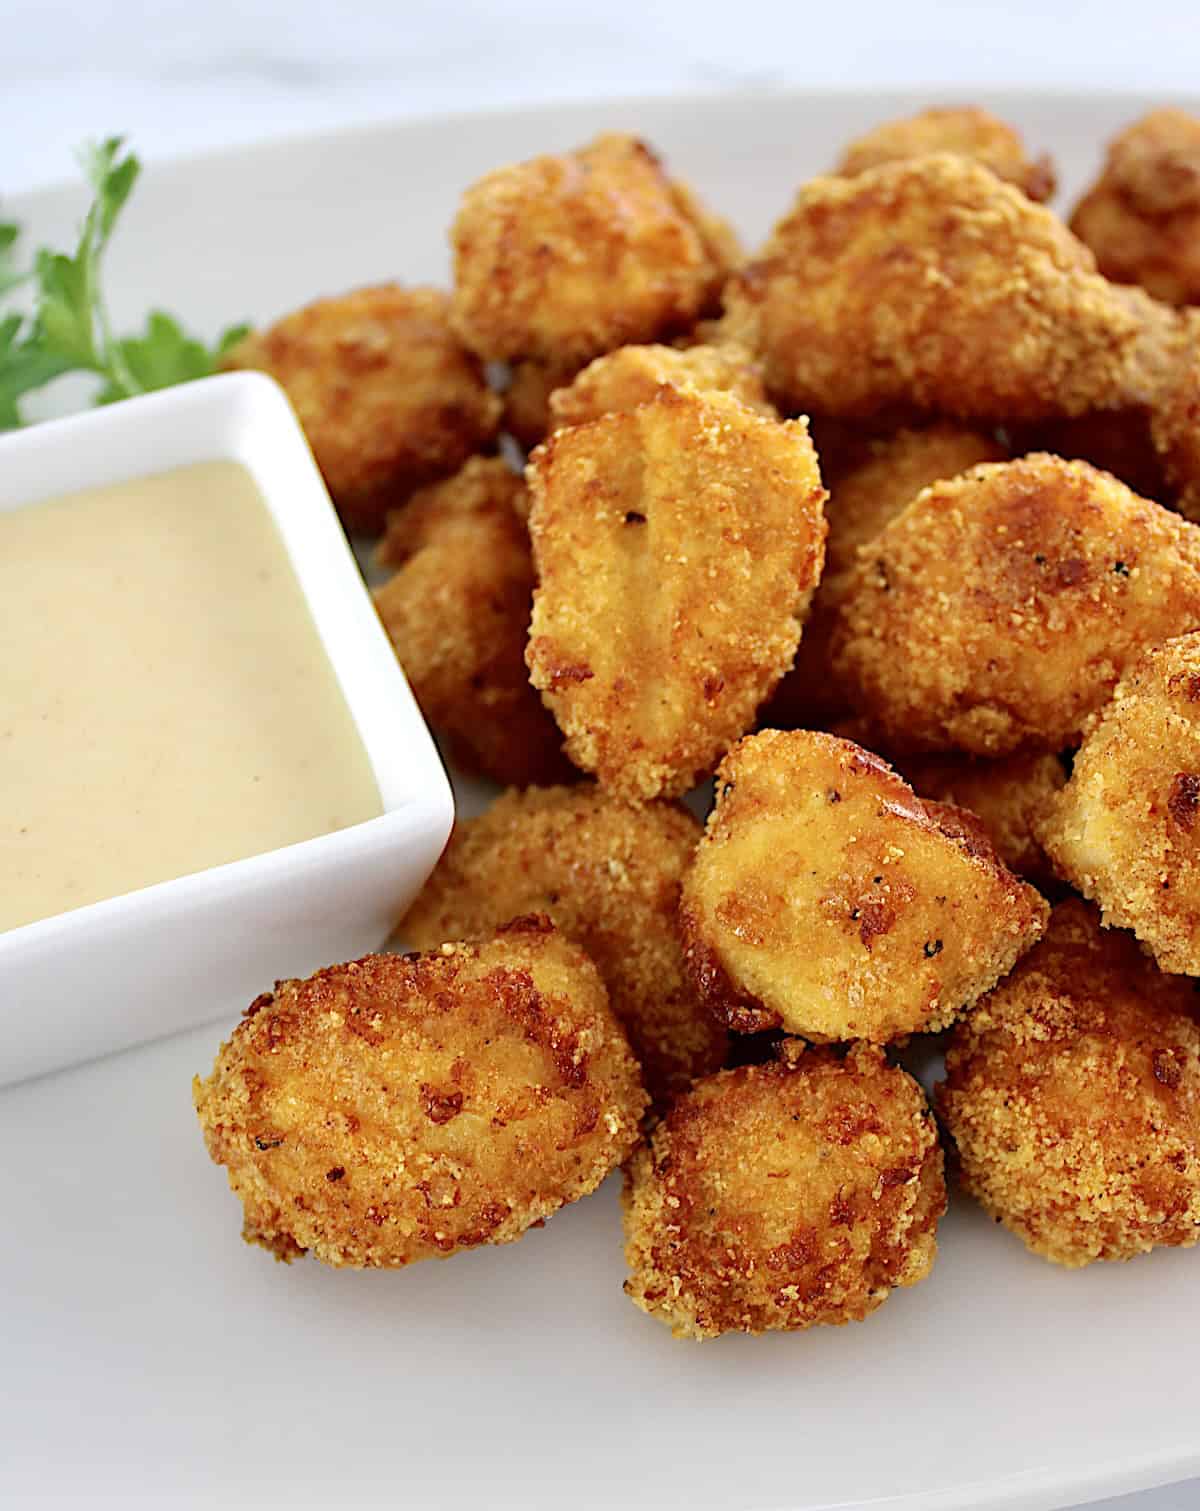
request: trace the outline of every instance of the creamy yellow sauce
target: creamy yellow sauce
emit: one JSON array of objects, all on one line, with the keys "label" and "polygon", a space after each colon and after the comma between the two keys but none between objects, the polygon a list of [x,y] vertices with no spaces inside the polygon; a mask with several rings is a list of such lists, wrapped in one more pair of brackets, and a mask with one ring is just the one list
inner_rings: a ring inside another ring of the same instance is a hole
[{"label": "creamy yellow sauce", "polygon": [[381,814],[380,796],[366,755],[271,516],[248,470],[220,460],[0,513],[0,931],[139,888],[337,830]]}]

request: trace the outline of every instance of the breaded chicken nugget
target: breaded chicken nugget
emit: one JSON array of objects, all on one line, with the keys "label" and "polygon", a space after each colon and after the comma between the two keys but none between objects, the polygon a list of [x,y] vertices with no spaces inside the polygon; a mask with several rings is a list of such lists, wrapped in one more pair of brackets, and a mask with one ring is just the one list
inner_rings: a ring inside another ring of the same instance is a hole
[{"label": "breaded chicken nugget", "polygon": [[677,918],[681,879],[700,836],[700,825],[684,807],[660,802],[633,808],[590,785],[507,792],[483,816],[458,824],[439,865],[400,927],[407,941],[424,949],[443,939],[481,937],[514,915],[543,912],[588,951],[606,983],[612,1008],[625,1027],[651,1096],[660,1103],[722,1065],[729,1044],[726,1032],[701,1006],[684,970]]},{"label": "breaded chicken nugget", "polygon": [[497,433],[501,404],[487,386],[479,364],[450,331],[448,296],[434,289],[384,285],[318,301],[247,337],[225,356],[224,367],[264,370],[281,383],[293,405],[339,513],[347,527],[372,533],[382,528],[387,512],[424,484],[453,473],[472,454],[488,447]]},{"label": "breaded chicken nugget", "polygon": [[446,742],[454,761],[466,770],[509,785],[569,779],[571,770],[556,726],[529,683],[524,658],[534,579],[528,532],[514,505],[524,487],[499,459],[475,459],[452,481],[427,491],[391,519],[380,558],[400,568],[374,595],[376,608],[424,715]]},{"label": "breaded chicken nugget", "polygon": [[595,1188],[634,1147],[646,1100],[631,1053],[593,964],[543,918],[525,918],[480,945],[449,944],[420,957],[376,955],[277,986],[256,1000],[218,1056],[211,1077],[194,1081],[194,1098],[207,1145],[245,1207],[244,1236],[287,1260],[306,1251],[332,1266],[397,1267],[483,1244],[515,1241],[533,1224]]},{"label": "breaded chicken nugget", "polygon": [[983,465],[925,490],[878,536],[861,558],[839,609],[833,660],[856,705],[879,723],[895,749],[951,749],[998,757],[1021,747],[1057,751],[1076,741],[1087,715],[1105,702],[1128,663],[1145,647],[1200,623],[1200,529],[1084,463],[1037,454],[1013,462]]},{"label": "breaded chicken nugget", "polygon": [[627,1166],[625,1192],[626,1292],[638,1307],[668,1325],[676,1336],[703,1340],[728,1332],[758,1333],[861,1320],[885,1301],[892,1287],[913,1285],[929,1274],[936,1252],[936,1227],[946,1205],[942,1155],[932,1115],[919,1085],[872,1047],[857,1044],[841,1059],[828,1049],[799,1052],[793,1040],[780,1062],[727,1071],[701,1082],[680,1099]]},{"label": "breaded chicken nugget", "polygon": [[1043,940],[955,1031],[946,1055],[947,1078],[934,1093],[938,1110],[959,1151],[962,1185],[1039,1256],[1074,1268],[1098,1259],[1124,1260],[1157,1246],[1191,1246],[1200,1234],[1200,1038],[1191,983],[1159,974],[1126,934],[1102,931],[1093,909],[1073,898],[1056,906]]},{"label": "breaded chicken nugget", "polygon": [[831,666],[831,640],[840,602],[847,589],[860,546],[873,539],[922,489],[938,480],[950,478],[979,463],[1003,459],[1005,452],[998,442],[985,434],[947,423],[920,429],[906,429],[862,442],[858,457],[831,481],[819,450],[823,476],[831,490],[826,510],[828,525],[825,566],[792,670],[783,679],[762,719],[766,727],[824,727],[838,719],[849,707],[848,697]]},{"label": "breaded chicken nugget", "polygon": [[528,360],[515,363],[511,368],[509,382],[503,394],[503,429],[515,439],[524,450],[531,451],[555,427],[549,405],[550,396],[557,390],[570,384],[579,369],[579,363],[559,363]]},{"label": "breaded chicken nugget", "polygon": [[999,857],[1016,874],[1036,883],[1052,881],[1054,872],[1038,838],[1038,825],[1051,799],[1066,784],[1066,770],[1057,755],[1045,753],[1018,753],[999,760],[985,760],[963,755],[915,755],[901,759],[902,773],[921,797],[968,810],[981,820]]},{"label": "breaded chicken nugget", "polygon": [[883,1044],[909,1033],[942,1029],[1001,978],[1040,935],[1048,909],[1040,896],[1001,865],[977,820],[964,811],[921,800],[885,761],[851,743],[823,733],[765,731],[739,742],[717,769],[717,801],[683,888],[680,914],[686,961],[700,992],[730,1027],[743,1032],[775,1027],[818,1041],[862,1039]]},{"label": "breaded chicken nugget", "polygon": [[1070,219],[1071,230],[1093,251],[1101,273],[1117,282],[1139,284],[1160,300],[1179,305],[1200,303],[1200,118],[1177,109],[1159,109],[1131,124],[1110,143],[1102,174],[1077,205]]},{"label": "breaded chicken nugget", "polygon": [[1052,196],[1057,185],[1053,162],[1046,153],[1030,160],[1018,130],[984,109],[973,105],[929,108],[914,115],[885,122],[851,143],[845,150],[835,172],[850,177],[888,163],[936,153],[951,153],[971,158],[1023,191],[1031,200],[1044,201]]},{"label": "breaded chicken nugget", "polygon": [[1162,398],[1152,417],[1152,436],[1163,463],[1167,479],[1177,490],[1177,507],[1191,520],[1200,520],[1200,315],[1192,325],[1192,344],[1178,364],[1172,379],[1164,388]]},{"label": "breaded chicken nugget", "polygon": [[792,212],[779,224],[760,255],[735,274],[727,287],[725,331],[764,358],[767,389],[782,407],[863,419],[897,412],[932,411],[966,420],[1029,420],[1149,402],[1178,336],[1174,312],[1137,290],[1116,288],[1097,275],[1091,253],[1048,211],[970,159],[942,154],[885,165],[852,178],[820,177],[803,186]]},{"label": "breaded chicken nugget", "polygon": [[627,411],[653,399],[662,387],[691,392],[728,392],[758,413],[777,420],[778,413],[765,395],[759,363],[744,349],[734,344],[716,345],[699,344],[682,350],[661,345],[627,346],[593,360],[570,384],[550,394],[549,402],[554,428],[585,423],[607,413]]},{"label": "breaded chicken nugget", "polygon": [[465,191],[451,234],[455,261],[454,326],[464,343],[484,359],[580,363],[623,344],[652,340],[686,329],[711,306],[737,254],[731,230],[705,214],[688,191],[668,177],[655,153],[633,136],[611,133],[570,154],[540,157],[494,171]]},{"label": "breaded chicken nugget", "polygon": [[1200,632],[1165,642],[1144,655],[1128,670],[1109,705],[1099,714],[1077,754],[1070,781],[1044,815],[1040,834],[1051,859],[1073,885],[1102,906],[1104,923],[1132,929],[1166,971],[1200,976]]},{"label": "breaded chicken nugget", "polygon": [[794,657],[804,614],[821,570],[825,529],[822,507],[825,494],[805,424],[768,421],[726,393],[701,395],[668,389],[641,407],[558,432],[532,456],[529,472],[533,503],[530,521],[538,578],[527,658],[532,677],[567,738],[568,755],[614,793],[635,800],[684,793],[748,727]]}]

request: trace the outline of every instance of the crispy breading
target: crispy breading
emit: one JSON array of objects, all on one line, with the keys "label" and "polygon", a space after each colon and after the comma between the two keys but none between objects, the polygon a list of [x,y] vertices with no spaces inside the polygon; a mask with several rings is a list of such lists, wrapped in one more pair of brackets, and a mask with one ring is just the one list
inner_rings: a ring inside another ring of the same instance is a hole
[{"label": "crispy breading", "polygon": [[1161,458],[1168,481],[1177,489],[1176,505],[1187,518],[1200,521],[1200,312],[1191,322],[1191,342],[1178,363],[1171,380],[1165,384],[1151,423],[1153,440]]},{"label": "crispy breading", "polygon": [[530,1226],[595,1188],[634,1147],[646,1099],[633,1058],[592,962],[543,918],[525,918],[481,944],[448,944],[420,957],[377,955],[321,971],[304,981],[285,981],[256,1000],[218,1054],[211,1077],[193,1082],[194,1100],[211,1157],[224,1167],[245,1212],[244,1236],[287,1260],[307,1250],[331,1266],[392,1267],[519,1238]]},{"label": "crispy breading", "polygon": [[549,406],[554,428],[585,423],[608,413],[630,410],[654,398],[662,387],[691,392],[728,392],[762,415],[777,420],[778,413],[765,395],[760,366],[748,351],[734,344],[716,345],[700,344],[681,349],[660,345],[626,346],[593,360],[570,384],[550,394]]},{"label": "crispy breading", "polygon": [[1034,455],[1008,463],[986,464],[923,491],[863,552],[839,609],[833,658],[856,706],[878,722],[895,749],[958,749],[994,757],[1025,748],[1056,752],[1076,741],[1088,715],[1105,702],[1128,663],[1145,647],[1200,623],[1200,529],[1084,463]]},{"label": "crispy breading", "polygon": [[527,360],[516,362],[510,369],[509,382],[503,394],[503,429],[515,439],[524,450],[531,451],[555,427],[549,404],[550,397],[558,389],[570,384],[579,369],[579,364]]},{"label": "crispy breading", "polygon": [[846,591],[859,548],[875,537],[925,486],[956,475],[977,463],[1003,459],[1005,451],[993,437],[944,422],[922,429],[906,429],[862,442],[858,456],[831,480],[821,455],[822,474],[830,488],[825,566],[809,615],[793,669],[784,677],[761,721],[767,727],[827,727],[849,708],[847,696],[831,666],[831,642],[839,604]]},{"label": "crispy breading", "polygon": [[999,857],[1014,873],[1036,883],[1052,881],[1054,873],[1038,837],[1038,824],[1051,798],[1066,784],[1066,770],[1056,754],[1019,753],[991,761],[957,754],[908,756],[900,758],[901,771],[919,796],[968,810],[981,820]]},{"label": "crispy breading", "polygon": [[655,803],[632,807],[587,783],[571,788],[533,788],[505,793],[482,816],[459,823],[437,869],[400,925],[405,940],[424,949],[444,938],[478,938],[513,916],[542,912],[587,950],[607,985],[611,1007],[625,1027],[651,1097],[659,1104],[722,1065],[728,1046],[728,1034],[703,1008],[684,970],[676,916],[681,880],[702,831],[698,822],[681,804]]},{"label": "crispy breading", "polygon": [[1192,983],[1160,974],[1126,934],[1101,930],[1095,911],[1075,898],[1056,906],[1044,939],[954,1032],[946,1056],[947,1078],[934,1093],[938,1112],[957,1145],[963,1186],[1038,1255],[1067,1267],[1131,1258],[1156,1246],[1191,1246],[1200,1236],[1200,1039]]},{"label": "crispy breading", "polygon": [[639,408],[560,431],[534,453],[528,472],[533,500],[530,522],[538,577],[527,657],[531,676],[561,725],[570,757],[610,790],[633,800],[684,793],[753,722],[756,711],[793,661],[802,621],[823,563],[825,493],[805,424],[767,420],[728,394],[699,395],[667,389]]},{"label": "crispy breading", "polygon": [[928,411],[972,421],[1012,422],[1148,403],[1179,338],[1175,314],[1140,291],[1112,286],[1096,273],[1092,255],[1050,212],[970,159],[940,154],[885,165],[852,178],[830,176],[809,181],[758,257],[738,271],[727,286],[725,332],[764,358],[767,388],[781,407],[855,418]]},{"label": "crispy breading", "polygon": [[1179,305],[1200,303],[1200,118],[1177,109],[1158,109],[1134,122],[1110,142],[1101,176],[1078,203],[1070,219],[1070,228],[1092,251],[1102,274],[1120,283],[1138,284],[1160,300]]},{"label": "crispy breading", "polygon": [[629,342],[650,341],[688,329],[713,303],[737,253],[731,230],[707,215],[684,187],[672,181],[651,149],[633,136],[611,133],[572,153],[539,157],[496,170],[466,190],[451,232],[455,263],[453,325],[466,345],[485,359],[579,363]]},{"label": "crispy breading", "polygon": [[923,801],[885,761],[850,742],[822,733],[765,731],[739,742],[717,769],[717,801],[683,888],[680,917],[687,967],[713,1010],[739,1032],[778,1027],[815,1041],[866,1040],[883,1044],[911,1033],[944,1028],[1001,978],[1040,935],[1048,909],[1041,897],[1002,866],[977,819],[961,810]]},{"label": "crispy breading", "polygon": [[556,725],[529,683],[524,659],[534,580],[530,543],[518,506],[525,485],[498,459],[473,459],[454,479],[425,491],[390,520],[379,558],[399,568],[374,594],[376,608],[422,710],[462,769],[513,785],[569,779],[571,772]]},{"label": "crispy breading", "polygon": [[1200,976],[1200,678],[1200,632],[1192,632],[1153,648],[1130,667],[1109,704],[1099,713],[1076,756],[1070,781],[1046,811],[1039,831],[1047,851],[1066,879],[1102,907],[1104,923],[1132,929],[1164,970]]},{"label": "crispy breading", "polygon": [[1033,201],[1049,200],[1056,188],[1056,177],[1052,160],[1046,153],[1030,159],[1017,129],[979,106],[931,107],[912,116],[887,121],[849,144],[834,171],[845,176],[855,176],[883,164],[943,152],[969,157],[1022,190]]},{"label": "crispy breading", "polygon": [[222,361],[226,368],[263,370],[280,382],[294,407],[339,513],[349,528],[375,533],[382,528],[386,515],[418,487],[455,472],[469,456],[490,446],[498,430],[501,401],[488,389],[480,365],[451,332],[448,296],[440,291],[389,284],[322,299],[243,339]]},{"label": "crispy breading", "polygon": [[936,1255],[936,1225],[946,1206],[942,1153],[932,1115],[919,1084],[868,1045],[853,1046],[843,1059],[828,1050],[799,1051],[793,1041],[779,1062],[726,1071],[699,1083],[676,1104],[628,1164],[625,1184],[626,1292],[635,1304],[685,1338],[706,1339],[728,1332],[758,1333],[861,1320],[884,1302],[893,1287],[912,1285],[927,1277]]}]

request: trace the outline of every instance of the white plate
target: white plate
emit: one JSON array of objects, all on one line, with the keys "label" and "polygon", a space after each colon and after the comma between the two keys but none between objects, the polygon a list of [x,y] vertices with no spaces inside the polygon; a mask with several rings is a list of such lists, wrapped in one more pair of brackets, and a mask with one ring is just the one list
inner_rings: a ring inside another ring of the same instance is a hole
[{"label": "white plate", "polygon": [[[309,1262],[283,1268],[238,1241],[239,1209],[204,1153],[189,1102],[189,1076],[209,1066],[220,1034],[207,1029],[0,1094],[1,1189],[0,1502],[34,1500],[374,1507],[769,1508],[1050,1508],[1200,1472],[1194,1361],[1200,1353],[1199,1254],[1178,1251],[1072,1274],[1038,1262],[964,1200],[947,1217],[934,1275],[859,1326],[702,1345],[681,1344],[625,1301],[615,1182],[515,1245],[389,1274],[336,1273]],[[604,126],[640,129],[752,239],[761,236],[801,180],[829,163],[843,140],[920,99],[835,94],[584,105],[375,129],[211,157],[150,172],[136,194],[109,269],[118,325],[157,302],[210,331],[239,316],[262,320],[313,296],[376,278],[446,279],[446,232],[460,188],[489,166],[540,150],[570,146]],[[1069,191],[1094,169],[1103,139],[1152,102],[1130,97],[1027,96],[988,99],[1058,159]],[[10,203],[38,239],[66,237],[80,204],[77,192],[53,191]]]}]

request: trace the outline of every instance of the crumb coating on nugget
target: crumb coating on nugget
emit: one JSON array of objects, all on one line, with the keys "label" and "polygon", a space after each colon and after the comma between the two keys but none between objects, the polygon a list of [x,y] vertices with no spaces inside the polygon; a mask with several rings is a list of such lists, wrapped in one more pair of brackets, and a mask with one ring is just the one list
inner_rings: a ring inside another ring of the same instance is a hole
[{"label": "crumb coating on nugget", "polygon": [[684,187],[671,181],[656,155],[636,137],[610,132],[572,153],[539,157],[493,171],[466,190],[451,232],[455,267],[453,323],[463,342],[484,359],[579,363],[629,342],[650,341],[688,329],[713,303],[738,252],[730,229],[707,215]]},{"label": "crumb coating on nugget", "polygon": [[726,289],[726,332],[765,359],[767,388],[784,408],[862,419],[917,409],[966,420],[1029,420],[1148,401],[1175,333],[1174,314],[1137,290],[1116,289],[1097,274],[1091,253],[1051,213],[970,159],[941,154],[885,165],[852,178],[827,176],[808,182],[757,258],[736,273]]},{"label": "crumb coating on nugget", "polygon": [[823,558],[825,493],[805,424],[768,421],[729,395],[665,391],[640,408],[560,431],[533,455],[528,473],[533,501],[530,523],[538,575],[527,660],[532,679],[564,731],[569,756],[609,790],[634,800],[681,794],[712,769],[721,755],[753,722],[756,711],[791,665]]},{"label": "crumb coating on nugget", "polygon": [[1200,303],[1200,118],[1177,109],[1160,109],[1134,122],[1110,143],[1102,174],[1076,206],[1070,221],[1071,230],[1093,251],[1101,273],[1119,283],[1138,284],[1164,302],[1179,305]]},{"label": "crumb coating on nugget", "polygon": [[1127,935],[1101,930],[1095,911],[1075,898],[1056,906],[1045,938],[954,1032],[946,1057],[947,1078],[935,1091],[938,1112],[957,1145],[962,1185],[1036,1254],[1073,1268],[1099,1259],[1124,1260],[1157,1246],[1189,1246],[1200,1236],[1200,1031],[1195,1020],[1193,984],[1159,974]]},{"label": "crumb coating on nugget", "polygon": [[1049,200],[1056,189],[1056,178],[1052,161],[1046,154],[1030,159],[1018,130],[986,110],[976,106],[931,107],[914,115],[885,122],[849,144],[834,171],[852,177],[887,163],[943,152],[969,157],[1021,190],[1033,201]]},{"label": "crumb coating on nugget", "polygon": [[523,919],[483,945],[448,945],[422,956],[377,955],[321,971],[304,981],[286,981],[255,1001],[217,1058],[211,1077],[194,1081],[194,1099],[208,1149],[244,1205],[244,1236],[287,1260],[305,1251],[334,1266],[393,1267],[519,1238],[531,1225],[594,1189],[635,1146],[645,1099],[632,1055],[592,962],[544,919]]},{"label": "crumb coating on nugget", "polygon": [[529,682],[524,659],[534,583],[533,564],[527,529],[519,516],[525,486],[499,459],[473,459],[454,479],[419,493],[406,508],[391,516],[377,559],[398,566],[395,574],[374,593],[375,606],[420,707],[461,769],[507,784],[567,780],[571,774],[558,729]]},{"label": "crumb coating on nugget", "polygon": [[492,444],[498,429],[501,401],[488,390],[480,365],[449,329],[449,296],[434,289],[381,285],[317,301],[248,336],[223,359],[226,368],[263,370],[285,387],[341,517],[349,528],[374,533],[381,529],[387,513],[420,486],[453,473],[468,457]]},{"label": "crumb coating on nugget", "polygon": [[1178,363],[1171,380],[1165,385],[1158,405],[1152,415],[1151,428],[1154,444],[1161,458],[1168,481],[1178,490],[1177,505],[1181,512],[1190,519],[1200,521],[1200,312],[1191,320],[1191,342]]},{"label": "crumb coating on nugget", "polygon": [[859,456],[830,482],[818,436],[818,454],[831,493],[825,509],[828,523],[825,566],[792,670],[784,677],[762,721],[769,727],[826,727],[848,708],[847,695],[831,666],[831,640],[840,602],[849,584],[860,546],[869,542],[925,487],[938,480],[950,478],[981,462],[1002,460],[1006,453],[992,437],[947,422],[922,429],[907,429],[863,442]]},{"label": "crumb coating on nugget", "polygon": [[925,490],[863,552],[839,611],[833,657],[855,705],[878,723],[896,749],[956,749],[997,757],[1022,748],[1057,751],[1075,742],[1088,715],[1105,702],[1125,668],[1145,647],[1200,623],[1200,529],[1086,464],[1036,454],[1013,462],[983,465]]},{"label": "crumb coating on nugget", "polygon": [[552,392],[548,400],[555,427],[583,424],[607,413],[627,411],[653,399],[662,388],[696,392],[728,392],[761,415],[775,419],[779,416],[764,391],[760,365],[745,349],[732,343],[723,345],[701,344],[682,349],[660,345],[626,346],[599,357],[582,370],[569,385]]},{"label": "crumb coating on nugget", "polygon": [[1048,910],[1042,898],[1000,864],[981,826],[963,811],[921,800],[886,762],[850,742],[822,733],[765,731],[739,742],[717,769],[717,801],[683,888],[681,919],[687,965],[712,1009],[741,1033],[777,1027],[815,1041],[866,1040],[882,1044],[911,1033],[942,1029],[1001,978],[1040,935]]},{"label": "crumb coating on nugget", "polygon": [[785,1052],[785,1062],[729,1070],[699,1083],[682,1097],[627,1166],[625,1193],[627,1295],[681,1338],[708,1339],[727,1332],[758,1333],[861,1320],[885,1301],[893,1287],[914,1285],[930,1272],[936,1252],[936,1225],[946,1206],[942,1156],[932,1115],[919,1085],[902,1070],[888,1065],[881,1052],[860,1044],[841,1059],[829,1051]]},{"label": "crumb coating on nugget", "polygon": [[1101,906],[1105,923],[1131,929],[1167,971],[1200,976],[1200,633],[1191,633],[1154,648],[1133,666],[1095,722],[1076,756],[1070,781],[1046,813],[1040,832],[1048,853],[1066,878]]},{"label": "crumb coating on nugget", "polygon": [[587,951],[605,980],[612,1008],[625,1027],[651,1097],[660,1103],[723,1064],[728,1045],[727,1033],[702,1006],[684,970],[677,918],[681,880],[702,831],[699,822],[682,806],[663,802],[631,807],[589,784],[506,792],[484,815],[458,824],[440,863],[399,927],[407,942],[424,949],[442,939],[480,937],[515,915],[543,912]]}]

